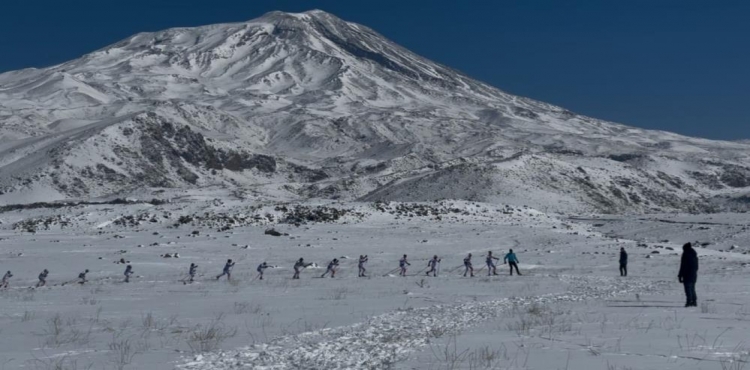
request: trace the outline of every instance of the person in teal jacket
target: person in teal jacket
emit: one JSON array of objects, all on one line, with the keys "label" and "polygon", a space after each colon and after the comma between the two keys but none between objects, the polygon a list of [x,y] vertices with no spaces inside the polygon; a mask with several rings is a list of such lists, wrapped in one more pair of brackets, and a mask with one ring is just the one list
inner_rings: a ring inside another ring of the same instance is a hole
[{"label": "person in teal jacket", "polygon": [[519,270],[517,265],[518,261],[518,260],[515,254],[511,248],[509,251],[510,252],[505,255],[504,259],[504,263],[508,263],[510,267],[510,274],[512,277],[513,273],[514,266],[518,275],[522,275]]}]

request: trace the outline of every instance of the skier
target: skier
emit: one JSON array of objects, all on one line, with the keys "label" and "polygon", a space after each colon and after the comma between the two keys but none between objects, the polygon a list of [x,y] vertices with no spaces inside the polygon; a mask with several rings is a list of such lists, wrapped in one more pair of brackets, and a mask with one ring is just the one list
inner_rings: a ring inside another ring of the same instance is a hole
[{"label": "skier", "polygon": [[258,276],[259,280],[263,280],[263,276],[264,270],[268,268],[269,267],[265,261],[259,265],[256,270],[259,274]]},{"label": "skier", "polygon": [[512,277],[513,273],[513,269],[515,266],[515,269],[518,275],[522,275],[518,269],[518,260],[515,254],[511,248],[509,251],[510,252],[505,255],[504,259],[504,263],[508,262],[510,269],[510,274]]},{"label": "skier", "polygon": [[627,269],[628,255],[623,246],[620,251],[619,264],[619,268],[621,276],[627,276]]},{"label": "skier", "polygon": [[336,270],[339,264],[339,263],[338,259],[334,258],[333,260],[329,262],[326,272],[324,272],[321,276],[321,278],[324,278],[330,271],[331,273],[331,278],[335,277]]},{"label": "skier", "polygon": [[230,259],[228,259],[223,269],[223,273],[217,276],[216,275],[216,280],[219,280],[222,276],[226,275],[227,276],[227,280],[231,280],[231,271],[233,267],[236,264]]},{"label": "skier", "polygon": [[366,270],[364,266],[368,261],[368,256],[366,255],[360,255],[358,263],[358,267],[359,271],[358,277],[365,277],[367,276],[365,274]]},{"label": "skier", "polygon": [[408,255],[404,254],[402,259],[399,260],[400,273],[398,274],[401,276],[406,276],[406,272],[407,270],[406,266],[409,265],[410,267],[410,263],[407,260],[407,256]]},{"label": "skier", "polygon": [[303,259],[304,258],[301,258],[295,263],[294,268],[294,272],[293,279],[299,279],[300,277],[300,272],[302,268],[305,268],[311,265],[312,265],[312,263],[306,264]]},{"label": "skier", "polygon": [[6,273],[0,281],[0,288],[7,288],[8,286],[8,280],[13,276],[11,272],[12,271],[7,271]]},{"label": "skier", "polygon": [[691,243],[686,243],[683,247],[683,253],[681,259],[680,269],[678,275],[678,279],[680,283],[683,283],[686,296],[686,303],[685,307],[693,307],[697,306],[697,296],[695,290],[695,286],[697,279],[697,275],[699,264],[697,253],[692,247]]},{"label": "skier", "polygon": [[189,269],[189,277],[188,282],[192,283],[193,281],[194,283],[194,278],[197,272],[197,267],[199,266],[194,263],[191,263]]},{"label": "skier", "polygon": [[494,275],[498,275],[497,273],[495,264],[493,260],[499,260],[499,258],[492,256],[492,252],[490,250],[486,258],[486,263],[488,267],[488,276]]},{"label": "skier", "polygon": [[428,261],[428,267],[431,269],[427,271],[426,275],[429,276],[431,272],[435,278],[437,275],[437,265],[441,262],[441,258],[440,260],[437,255],[434,255],[433,258]]},{"label": "skier", "polygon": [[129,283],[129,279],[130,277],[133,273],[132,265],[127,265],[124,274],[125,278],[124,282],[127,283]]},{"label": "skier", "polygon": [[50,272],[46,269],[45,269],[39,274],[38,278],[39,280],[35,287],[39,287],[47,285],[46,284],[46,279],[49,273]]},{"label": "skier", "polygon": [[466,277],[466,274],[470,272],[470,277],[474,277],[472,262],[471,263],[472,254],[470,253],[469,252],[468,256],[463,259],[463,261],[465,269],[463,276]]},{"label": "skier", "polygon": [[79,273],[78,277],[79,281],[79,284],[83,284],[87,282],[86,275],[89,271],[87,268],[84,272]]}]

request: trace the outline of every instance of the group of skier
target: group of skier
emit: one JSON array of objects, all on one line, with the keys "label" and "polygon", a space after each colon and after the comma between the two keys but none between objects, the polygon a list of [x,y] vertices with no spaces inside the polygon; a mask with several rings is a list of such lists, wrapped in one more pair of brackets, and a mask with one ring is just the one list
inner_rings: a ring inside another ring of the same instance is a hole
[{"label": "group of skier", "polygon": [[[695,290],[695,285],[697,280],[698,262],[697,254],[690,243],[686,243],[683,247],[683,251],[678,279],[684,286],[686,297],[686,307],[697,306],[697,298]],[[511,248],[503,259],[503,263],[509,265],[511,277],[515,268],[516,274],[521,275],[518,266],[519,260]],[[426,276],[437,277],[442,259],[435,255],[428,260]],[[488,270],[488,276],[498,275],[495,261],[501,260],[489,251],[485,258],[485,263]],[[619,266],[620,276],[627,276],[628,255],[624,248],[620,248]],[[319,277],[323,278],[329,275],[334,279],[340,263],[338,259],[334,258],[328,263],[326,271]],[[472,262],[472,255],[470,252],[463,260],[464,276],[475,277]],[[306,263],[302,257],[293,266],[294,273],[292,279],[299,279],[302,270],[314,264]],[[231,281],[231,273],[235,263],[232,259],[228,259],[220,275],[216,276],[216,281],[225,276]],[[360,255],[358,261],[358,277],[367,277],[365,265],[369,259],[367,255]],[[407,276],[407,266],[412,266],[405,253],[399,261],[399,276]],[[198,267],[196,263],[190,263],[187,279],[182,282],[194,282]],[[38,276],[36,287],[42,287],[46,285],[49,271],[45,268]],[[264,271],[270,267],[267,262],[263,262],[255,269],[258,273],[256,279],[263,280]],[[11,271],[7,271],[0,281],[0,288],[7,288],[12,275]],[[124,274],[124,282],[128,283],[133,272],[132,265],[127,264]],[[78,275],[78,283],[84,285],[87,281],[88,269]]]},{"label": "group of skier", "polygon": [[[509,265],[510,269],[510,274],[512,277],[514,267],[517,275],[522,275],[518,268],[518,259],[512,249],[510,249],[503,259],[503,263]],[[497,266],[495,265],[495,261],[499,261],[498,257],[493,256],[491,251],[489,251],[485,259],[485,263],[488,269],[488,276],[497,275]],[[463,260],[463,264],[465,268],[463,275],[465,278],[468,273],[470,277],[474,277],[474,269],[471,261],[472,255],[470,252]]]},{"label": "group of skier", "polygon": [[[437,277],[442,259],[435,255],[428,261],[426,275]],[[325,272],[319,277],[323,278],[329,275],[334,278],[340,264],[339,258],[334,258],[328,264]],[[517,264],[518,260],[512,249],[505,255],[504,262],[510,264],[510,273],[513,274],[513,267],[520,276]],[[314,264],[306,263],[302,257],[293,266],[294,273],[292,279],[299,279],[302,270]],[[230,280],[235,261],[228,259],[223,268],[222,273],[214,278],[218,280],[225,276]],[[367,277],[365,265],[369,260],[368,255],[360,255],[358,261],[358,277]],[[486,259],[488,270],[488,275],[498,275],[494,261],[499,259],[488,252]],[[198,268],[198,264],[190,263],[188,275],[182,282],[187,283],[194,283]],[[412,265],[408,262],[406,253],[399,261],[399,276],[407,276],[407,266]],[[465,268],[464,277],[470,272],[470,276],[474,278],[474,271],[471,261],[472,255],[471,253],[463,260]],[[36,287],[46,286],[49,271],[45,268],[39,275]],[[265,270],[270,267],[266,261],[256,267],[257,274],[256,278],[262,281]],[[7,288],[13,274],[9,270],[0,281],[0,288]],[[132,265],[128,264],[125,269],[123,282],[128,283],[134,273]],[[87,280],[88,269],[78,275],[78,284],[86,284]]]},{"label": "group of skier", "polygon": [[[513,275],[513,270],[515,267],[515,270],[518,275],[522,275],[518,268],[518,259],[512,249],[510,249],[503,259],[505,264],[507,263],[510,267],[510,275]],[[498,275],[495,261],[499,261],[500,258],[493,256],[490,250],[485,258],[485,262],[488,269],[488,276]],[[438,275],[440,263],[443,260],[436,255],[428,261],[427,268],[430,268],[426,273],[427,277],[431,274],[436,277]],[[474,270],[472,262],[472,255],[470,252],[463,260],[463,266],[465,269],[463,275],[465,278],[468,273],[470,277],[474,277]],[[399,276],[407,276],[407,266],[411,265],[407,259],[407,255],[404,255],[399,261]]]},{"label": "group of skier", "polygon": [[[49,269],[44,269],[38,276],[38,283],[34,286],[39,287],[46,286],[47,280],[49,273]],[[0,282],[0,288],[8,288],[9,279],[14,275],[10,272],[12,271],[7,271]],[[87,282],[86,275],[89,271],[87,268],[86,270],[78,274],[78,283],[83,284]]]}]

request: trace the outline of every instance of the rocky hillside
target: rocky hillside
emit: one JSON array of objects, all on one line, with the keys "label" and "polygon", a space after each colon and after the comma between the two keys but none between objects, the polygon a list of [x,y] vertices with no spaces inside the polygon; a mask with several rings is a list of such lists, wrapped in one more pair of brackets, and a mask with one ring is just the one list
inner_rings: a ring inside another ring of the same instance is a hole
[{"label": "rocky hillside", "polygon": [[750,201],[750,166],[746,165],[750,150],[748,142],[724,142],[690,138],[664,132],[642,130],[581,116],[559,107],[514,96],[409,52],[368,28],[317,10],[298,14],[272,12],[252,21],[139,34],[70,62],[44,69],[30,69],[0,74],[0,204],[120,196],[149,189],[221,187],[253,192],[254,196],[277,199],[321,198],[412,201],[450,198],[522,204],[553,211],[642,212],[677,210],[701,212],[723,209],[743,209]]}]

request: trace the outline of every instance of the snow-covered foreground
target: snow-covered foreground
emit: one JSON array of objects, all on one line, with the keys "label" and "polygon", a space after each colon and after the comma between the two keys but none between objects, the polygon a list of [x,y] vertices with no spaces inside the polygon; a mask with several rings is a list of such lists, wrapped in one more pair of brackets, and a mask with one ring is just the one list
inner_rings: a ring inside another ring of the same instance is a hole
[{"label": "snow-covered foreground", "polygon": [[600,278],[560,276],[561,281],[569,280],[573,283],[573,291],[560,294],[552,294],[449,305],[437,305],[423,308],[399,310],[351,326],[322,330],[283,337],[266,344],[259,345],[227,353],[222,352],[209,356],[199,356],[182,368],[189,369],[227,369],[239,367],[273,369],[306,368],[349,369],[392,368],[408,356],[409,352],[429,344],[431,339],[453,334],[496,318],[507,309],[524,309],[531,305],[556,305],[566,302],[574,302],[607,297],[634,292],[652,292],[654,284],[631,280],[629,284]]},{"label": "snow-covered foreground", "polygon": [[[420,205],[326,204],[348,212],[331,223],[287,223],[291,208],[194,198],[169,204],[93,205],[54,209],[11,210],[1,214],[0,271],[13,270],[9,288],[0,292],[0,369],[238,369],[583,369],[743,369],[748,358],[750,309],[748,216],[743,214],[695,216],[589,217],[553,217],[530,209],[465,202],[433,203]],[[675,281],[681,243],[696,240],[709,244],[698,250],[702,260],[698,286],[699,307],[685,309],[680,285]],[[488,249],[500,256],[511,247],[518,253],[522,276],[507,276],[506,266],[499,265],[499,276],[488,277],[484,268],[473,278],[462,276],[461,259],[470,252],[478,271]],[[300,256],[321,266],[334,257],[343,261],[336,279],[317,279],[324,269],[314,266],[303,271],[302,280],[291,280],[291,265]],[[428,257],[436,254],[443,258],[439,277],[422,277]],[[629,277],[618,277],[617,254],[621,246],[630,251]],[[389,275],[404,252],[411,258],[410,277]],[[232,282],[214,280],[228,257],[237,261]],[[369,254],[368,278],[357,278],[356,257]],[[133,265],[136,275],[129,284],[122,283],[122,257]],[[51,270],[47,287],[29,289],[43,268]],[[190,262],[199,264],[199,276],[194,284],[183,284]],[[264,260],[277,268],[269,269],[263,281],[255,279],[255,267]],[[89,284],[68,283],[88,267]],[[279,237],[263,234],[269,227],[286,234]],[[226,228],[229,215],[237,226]],[[161,257],[178,252],[179,258]],[[20,230],[37,228],[35,234]]]}]

